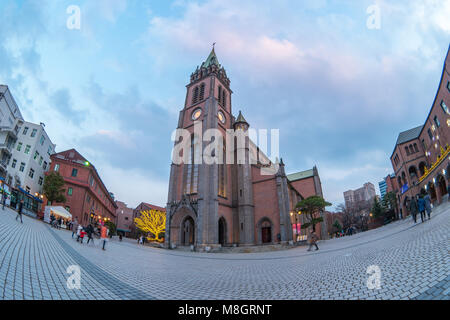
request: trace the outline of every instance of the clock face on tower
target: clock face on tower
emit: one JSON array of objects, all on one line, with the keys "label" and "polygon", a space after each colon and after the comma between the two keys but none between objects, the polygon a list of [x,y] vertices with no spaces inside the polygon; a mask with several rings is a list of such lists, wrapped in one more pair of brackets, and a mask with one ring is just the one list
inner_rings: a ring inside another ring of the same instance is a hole
[{"label": "clock face on tower", "polygon": [[226,120],[225,116],[224,115],[221,111],[218,111],[218,117],[221,123],[224,124],[225,124]]},{"label": "clock face on tower", "polygon": [[192,114],[192,120],[194,120],[194,121],[199,119],[202,113],[202,112],[201,108],[199,108],[195,110],[194,111]]}]

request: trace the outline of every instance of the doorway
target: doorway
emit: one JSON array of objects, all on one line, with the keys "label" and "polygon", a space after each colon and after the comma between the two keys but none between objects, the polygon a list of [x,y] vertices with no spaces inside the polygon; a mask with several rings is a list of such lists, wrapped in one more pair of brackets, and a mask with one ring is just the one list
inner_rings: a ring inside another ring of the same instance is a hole
[{"label": "doorway", "polygon": [[188,216],[184,221],[182,225],[182,245],[187,246],[196,244],[195,243],[195,223],[192,217]]}]

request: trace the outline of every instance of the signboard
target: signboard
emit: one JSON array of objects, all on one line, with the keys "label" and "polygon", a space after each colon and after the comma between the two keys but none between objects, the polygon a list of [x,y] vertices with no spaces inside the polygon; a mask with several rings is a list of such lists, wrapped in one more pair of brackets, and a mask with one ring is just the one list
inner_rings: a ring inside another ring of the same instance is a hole
[{"label": "signboard", "polygon": [[401,187],[401,193],[404,194],[409,188],[408,189],[408,184],[407,183],[405,184]]}]

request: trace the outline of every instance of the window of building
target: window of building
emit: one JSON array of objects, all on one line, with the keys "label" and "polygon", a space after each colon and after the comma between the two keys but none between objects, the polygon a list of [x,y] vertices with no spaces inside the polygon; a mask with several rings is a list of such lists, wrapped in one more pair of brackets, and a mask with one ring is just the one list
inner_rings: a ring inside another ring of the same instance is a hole
[{"label": "window of building", "polygon": [[218,171],[218,194],[223,197],[227,197],[226,190],[226,163],[225,159],[226,153],[226,145],[225,138],[223,138],[222,155],[222,159],[219,159]]},{"label": "window of building", "polygon": [[31,190],[32,189],[28,186],[26,186],[26,190],[29,194]]},{"label": "window of building", "polygon": [[422,145],[425,151],[427,148],[427,147],[424,139],[421,140],[422,144]]},{"label": "window of building", "polygon": [[24,152],[25,154],[29,154],[31,147],[31,145],[27,145]]},{"label": "window of building", "polygon": [[47,163],[45,160],[43,164],[43,169],[46,170],[47,168]]},{"label": "window of building", "polygon": [[27,127],[25,127],[23,131],[23,135],[26,135],[28,131],[29,128]]},{"label": "window of building", "polygon": [[69,213],[70,211],[70,206],[66,206],[65,208]]},{"label": "window of building", "polygon": [[55,164],[54,171],[57,172],[59,171],[60,165],[59,164]]},{"label": "window of building", "polygon": [[42,165],[43,159],[42,155],[41,157],[40,155],[39,164],[40,165]]},{"label": "window of building", "polygon": [[43,145],[45,141],[45,137],[42,135],[40,140],[40,144]]},{"label": "window of building", "polygon": [[198,102],[199,94],[199,87],[197,87],[199,86],[195,87],[193,91],[192,104],[196,104]]},{"label": "window of building", "polygon": [[94,178],[91,174],[90,178],[90,182],[91,188],[93,186],[94,182]]},{"label": "window of building", "polygon": [[87,204],[88,203],[90,203],[91,199],[90,195],[88,194],[86,197]]},{"label": "window of building", "polygon": [[43,184],[43,177],[39,177],[38,184],[41,185]]},{"label": "window of building", "polygon": [[200,147],[197,136],[193,135],[191,137],[191,145],[189,157],[189,162],[186,166],[184,177],[185,193],[189,194],[198,193],[198,179],[199,165],[197,164],[201,158]]},{"label": "window of building", "polygon": [[68,195],[71,196],[72,196],[73,192],[73,188],[69,187],[68,190]]},{"label": "window of building", "polygon": [[205,85],[203,82],[200,87],[199,101],[205,100],[204,99],[205,89]]},{"label": "window of building", "polygon": [[414,152],[413,146],[411,145],[409,145],[410,153],[411,154],[415,153]]},{"label": "window of building", "polygon": [[21,151],[21,150],[23,143],[21,142],[19,142],[17,147],[17,151]]},{"label": "window of building", "polygon": [[427,130],[430,140],[433,140],[433,135],[430,128]]},{"label": "window of building", "polygon": [[407,155],[409,156],[410,154],[408,146],[405,146],[405,150]]},{"label": "window of building", "polygon": [[31,137],[35,137],[37,132],[37,129],[33,129],[31,135]]},{"label": "window of building", "polygon": [[447,84],[447,88],[450,92],[450,81],[448,81]]},{"label": "window of building", "polygon": [[74,168],[73,168],[71,176],[73,177],[77,177],[78,170]]},{"label": "window of building", "polygon": [[30,168],[29,175],[30,178],[33,178],[34,176],[34,169],[32,168]]},{"label": "window of building", "polygon": [[225,109],[226,106],[227,100],[227,95],[225,89],[222,94],[222,105]]},{"label": "window of building", "polygon": [[438,129],[440,126],[440,122],[437,116],[434,116],[434,121]]},{"label": "window of building", "polygon": [[36,151],[34,155],[34,160],[36,160],[38,158],[39,154],[40,153]]},{"label": "window of building", "polygon": [[414,148],[415,152],[419,152],[419,151],[418,147],[416,143],[414,143]]},{"label": "window of building", "polygon": [[17,161],[16,159],[13,159],[13,161],[11,165],[12,168],[15,168],[16,167]]},{"label": "window of building", "polygon": [[441,102],[441,106],[444,112],[444,113],[449,114],[450,114],[450,112],[444,101],[442,100]]},{"label": "window of building", "polygon": [[49,146],[48,151],[48,155],[52,155],[53,152],[52,147],[53,146]]},{"label": "window of building", "polygon": [[21,162],[21,164],[19,170],[20,172],[24,172],[25,167],[25,163]]},{"label": "window of building", "polygon": [[128,220],[128,217],[125,217],[125,220]]}]

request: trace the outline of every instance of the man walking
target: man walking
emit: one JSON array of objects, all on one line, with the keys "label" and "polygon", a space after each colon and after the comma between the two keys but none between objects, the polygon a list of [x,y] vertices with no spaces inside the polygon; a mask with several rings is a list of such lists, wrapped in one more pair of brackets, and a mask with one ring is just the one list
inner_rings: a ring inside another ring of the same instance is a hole
[{"label": "man walking", "polygon": [[409,204],[409,210],[411,214],[413,217],[415,224],[417,221],[417,217],[418,207],[417,202],[415,197],[412,197]]},{"label": "man walking", "polygon": [[309,248],[307,251],[311,251],[312,246],[314,245],[316,247],[316,251],[319,250],[319,249],[316,242],[317,242],[318,239],[316,234],[312,231],[311,230],[308,238],[308,239],[310,243]]},{"label": "man walking", "polygon": [[92,224],[89,224],[87,228],[86,227],[87,236],[88,234],[88,238],[87,245],[92,239],[92,243],[94,243],[93,236],[94,230]]},{"label": "man walking", "polygon": [[421,221],[424,222],[425,216],[425,201],[422,194],[420,195],[419,196],[418,203],[418,207],[421,217]]},{"label": "man walking", "polygon": [[16,222],[19,216],[20,216],[20,220],[23,225],[22,214],[23,205],[24,201],[22,200],[21,200],[18,207],[18,213],[16,217]]},{"label": "man walking", "polygon": [[72,239],[74,236],[77,232],[78,226],[78,222],[76,217],[75,219],[71,226],[72,228]]}]

